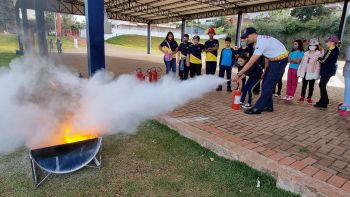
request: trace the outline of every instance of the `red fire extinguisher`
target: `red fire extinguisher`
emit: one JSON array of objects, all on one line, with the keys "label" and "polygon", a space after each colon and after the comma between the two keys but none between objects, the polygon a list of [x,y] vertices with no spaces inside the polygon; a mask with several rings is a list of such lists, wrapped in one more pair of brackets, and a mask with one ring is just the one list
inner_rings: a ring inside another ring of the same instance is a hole
[{"label": "red fire extinguisher", "polygon": [[146,81],[152,82],[152,74],[151,69],[148,69],[146,72]]},{"label": "red fire extinguisher", "polygon": [[232,97],[232,109],[237,110],[241,109],[240,108],[241,92],[239,89],[234,91],[233,90]]},{"label": "red fire extinguisher", "polygon": [[158,73],[160,74],[161,70],[161,68],[159,67],[155,68],[157,67],[153,67],[147,71],[148,73],[150,83],[151,82],[155,82],[157,81],[159,76]]},{"label": "red fire extinguisher", "polygon": [[150,78],[150,82],[156,82],[158,78],[158,74],[156,68],[154,67],[149,70],[151,70],[150,73],[151,71],[150,75],[151,74]]},{"label": "red fire extinguisher", "polygon": [[145,80],[145,76],[144,73],[143,73],[141,68],[137,68],[136,71],[136,78],[140,80]]},{"label": "red fire extinguisher", "polygon": [[241,91],[237,90],[236,90],[232,92],[232,109],[237,110],[239,110],[240,106],[241,96]]}]

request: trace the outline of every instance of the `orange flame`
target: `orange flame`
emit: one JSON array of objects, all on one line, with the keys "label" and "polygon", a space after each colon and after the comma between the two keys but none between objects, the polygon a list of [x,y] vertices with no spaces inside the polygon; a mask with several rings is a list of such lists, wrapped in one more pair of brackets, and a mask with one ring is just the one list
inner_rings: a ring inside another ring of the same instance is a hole
[{"label": "orange flame", "polygon": [[80,129],[76,128],[68,121],[69,122],[65,122],[60,126],[59,131],[60,139],[59,144],[64,144],[77,142],[85,140],[92,139],[98,137],[97,132],[85,130]]},{"label": "orange flame", "polygon": [[51,137],[42,142],[31,145],[29,146],[33,149],[48,147],[52,146],[65,144],[83,141],[86,140],[93,139],[99,137],[99,133],[97,129],[91,129],[87,130],[78,128],[73,125],[71,120],[67,119],[63,122],[63,123],[59,124],[53,133]]},{"label": "orange flame", "polygon": [[93,132],[85,131],[80,131],[75,129],[74,133],[71,132],[72,127],[68,125],[69,126],[65,125],[67,126],[64,126],[64,134],[63,139],[61,143],[62,144],[72,143],[86,140],[91,139],[98,137],[96,133],[94,134]]}]

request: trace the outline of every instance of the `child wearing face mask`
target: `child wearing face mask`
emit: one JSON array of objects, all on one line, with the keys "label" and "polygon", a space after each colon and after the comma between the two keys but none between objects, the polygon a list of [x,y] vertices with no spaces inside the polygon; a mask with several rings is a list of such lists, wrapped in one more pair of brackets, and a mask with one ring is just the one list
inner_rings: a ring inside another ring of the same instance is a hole
[{"label": "child wearing face mask", "polygon": [[314,39],[310,39],[308,49],[309,47],[309,50],[305,52],[297,72],[298,77],[302,77],[302,87],[301,96],[298,100],[298,102],[304,102],[305,100],[306,90],[308,85],[309,85],[309,89],[308,94],[306,100],[308,104],[312,104],[313,103],[312,98],[314,89],[315,81],[319,79],[320,77],[319,73],[320,71],[320,64],[318,60],[318,58],[322,57],[322,53],[320,50],[319,46],[319,42],[317,39],[313,38]]},{"label": "child wearing face mask", "polygon": [[293,44],[293,48],[291,52],[289,54],[289,65],[287,83],[287,88],[286,95],[283,99],[287,100],[289,101],[294,99],[294,97],[296,90],[298,82],[297,71],[299,67],[299,65],[304,55],[304,51],[303,44],[301,40],[295,40]]}]

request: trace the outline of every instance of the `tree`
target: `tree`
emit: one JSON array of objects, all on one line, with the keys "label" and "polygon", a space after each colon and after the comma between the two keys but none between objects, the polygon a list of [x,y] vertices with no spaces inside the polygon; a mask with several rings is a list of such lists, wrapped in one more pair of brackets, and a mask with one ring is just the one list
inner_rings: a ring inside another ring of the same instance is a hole
[{"label": "tree", "polygon": [[71,29],[71,27],[72,27],[74,23],[74,19],[72,15],[65,14],[61,14],[61,23],[62,29]]},{"label": "tree", "polygon": [[3,0],[1,1],[0,12],[0,29],[1,31],[5,30],[8,31],[9,27],[9,26],[13,26],[15,23],[15,10],[14,5],[12,0]]},{"label": "tree", "polygon": [[55,13],[53,12],[46,12],[45,17],[45,18],[46,31],[51,31],[55,30]]},{"label": "tree", "polygon": [[297,8],[292,9],[291,14],[291,16],[298,18],[300,21],[305,22],[311,20],[313,17],[318,16],[325,15],[329,15],[331,14],[331,10],[330,9],[325,7],[322,5],[318,6],[314,6]]},{"label": "tree", "polygon": [[224,27],[225,27],[226,23],[226,17],[219,17],[218,19],[214,21],[214,24],[213,24],[215,28]]}]

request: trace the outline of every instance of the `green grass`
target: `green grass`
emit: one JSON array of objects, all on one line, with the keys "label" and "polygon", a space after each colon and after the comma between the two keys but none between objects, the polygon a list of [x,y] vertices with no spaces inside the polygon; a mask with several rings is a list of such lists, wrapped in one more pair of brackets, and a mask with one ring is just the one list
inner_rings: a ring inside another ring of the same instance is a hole
[{"label": "green grass", "polygon": [[[11,34],[0,34],[0,67],[3,66],[8,66],[11,60],[15,58],[20,56],[15,54],[16,50],[18,50],[18,42],[17,35]],[[65,37],[62,37],[61,39],[63,43],[63,52],[65,49],[69,49],[74,47],[74,45],[73,41]],[[54,37],[48,36],[47,39],[48,41],[52,38],[54,42],[55,52],[56,50],[56,43],[55,45],[56,38]]]},{"label": "green grass", "polygon": [[[145,51],[147,48],[147,38],[146,36],[134,35],[120,35],[122,36],[117,36],[109,39],[105,42],[112,44],[132,49]],[[152,53],[160,53],[158,49],[159,44],[165,39],[161,37],[152,37],[151,40],[151,47]],[[220,47],[219,51],[221,51],[221,49],[224,45],[224,39],[219,39],[219,43]],[[175,40],[180,44],[182,42],[178,39]],[[204,44],[205,40],[201,40],[201,43]],[[232,45],[233,47],[233,42]]]},{"label": "green grass", "polygon": [[8,66],[12,59],[19,57],[21,56],[17,55],[14,53],[0,52],[0,67],[4,66]]},{"label": "green grass", "polygon": [[[111,38],[110,38],[106,41],[107,43],[116,45],[127,48],[143,51],[147,50],[147,38],[146,36],[132,35],[120,35],[122,36],[118,36]],[[159,52],[158,47],[160,43],[164,40],[164,38],[158,37],[152,37],[151,40],[151,47],[152,53],[157,53]],[[179,43],[180,43],[180,40],[175,40]]]},{"label": "green grass", "polygon": [[17,37],[16,35],[8,34],[0,34],[0,53],[15,53],[15,52],[18,48],[18,44]]},{"label": "green grass", "polygon": [[[85,168],[74,173],[63,175],[53,175],[38,189],[34,189],[26,150],[22,150],[9,155],[0,157],[0,196],[119,196],[236,196],[271,196],[282,197],[295,195],[277,188],[275,179],[268,175],[257,171],[240,162],[227,160],[202,147],[198,144],[181,136],[175,131],[155,121],[149,121],[140,126],[136,135],[129,136],[125,135],[108,136],[104,138],[102,160],[102,166],[100,170]],[[261,182],[261,188],[256,188],[256,181],[258,177]]]},{"label": "green grass", "polygon": [[18,44],[17,37],[16,35],[4,34],[0,34],[0,67],[3,66],[8,66],[11,60],[19,56],[15,54],[15,52],[18,48]]},{"label": "green grass", "polygon": [[[60,37],[61,40],[63,44],[62,46],[63,48],[63,53],[65,49],[70,49],[74,48],[74,42],[66,37]],[[51,39],[53,39],[54,47],[54,51],[56,51],[56,40],[57,40],[55,36],[48,36],[47,39],[48,43],[49,43],[50,38]],[[83,46],[79,45],[77,46],[81,47]],[[47,45],[49,46],[49,44]]]}]

